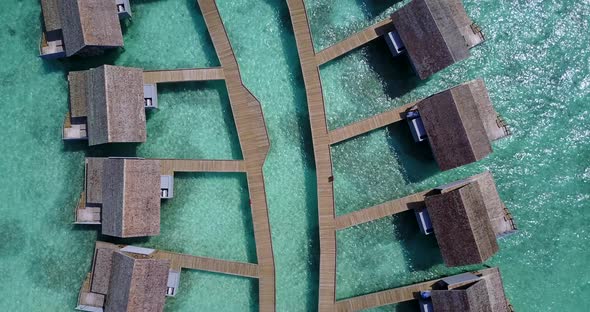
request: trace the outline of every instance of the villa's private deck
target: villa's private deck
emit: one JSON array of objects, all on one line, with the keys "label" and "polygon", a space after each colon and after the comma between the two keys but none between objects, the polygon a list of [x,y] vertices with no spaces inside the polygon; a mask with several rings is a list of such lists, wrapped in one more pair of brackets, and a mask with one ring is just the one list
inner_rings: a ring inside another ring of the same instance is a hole
[{"label": "villa's private deck", "polygon": [[394,30],[393,21],[389,18],[378,22],[368,27],[321,51],[316,54],[316,61],[319,66],[350,52],[355,49],[360,47]]},{"label": "villa's private deck", "polygon": [[223,80],[225,79],[223,68],[197,68],[193,69],[164,70],[150,71],[144,71],[144,83],[147,84],[172,83],[185,82],[200,81]]}]

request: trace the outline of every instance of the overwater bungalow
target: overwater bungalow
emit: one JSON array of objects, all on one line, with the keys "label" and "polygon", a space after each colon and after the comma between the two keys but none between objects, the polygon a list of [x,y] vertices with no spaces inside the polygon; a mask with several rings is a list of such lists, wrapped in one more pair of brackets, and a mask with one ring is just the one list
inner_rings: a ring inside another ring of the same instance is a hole
[{"label": "overwater bungalow", "polygon": [[435,285],[431,291],[425,291],[421,292],[419,301],[421,312],[429,312],[433,311],[450,312],[460,311],[467,312],[478,312],[482,311],[499,312],[506,312],[511,311],[511,306],[506,298],[500,272],[497,268],[492,268],[484,271],[478,274],[470,273],[466,273],[444,278]]},{"label": "overwater bungalow", "polygon": [[64,122],[63,135],[63,140],[88,140],[90,146],[108,143],[137,143],[146,141],[146,118],[145,109],[157,107],[157,93],[155,84],[144,85],[142,69],[105,65],[100,67],[84,71],[70,72],[68,76],[70,95],[70,107],[69,114]]},{"label": "overwater bungalow", "polygon": [[419,209],[415,211],[421,230],[424,234],[434,233],[440,248],[443,259],[446,265],[450,267],[482,263],[495,254],[498,250],[497,238],[513,232],[517,229],[510,213],[500,198],[496,188],[494,179],[489,171],[466,179],[436,188],[424,197],[425,209]]},{"label": "overwater bungalow", "polygon": [[495,110],[490,100],[488,92],[483,80],[477,79],[460,85],[427,98],[418,102],[406,115],[415,142],[428,141],[440,169],[444,171],[465,165],[482,159],[492,152],[491,142],[510,134],[508,127]]},{"label": "overwater bungalow", "polygon": [[123,46],[123,37],[119,18],[131,17],[129,0],[41,0],[43,19],[43,32],[40,47],[41,58],[51,59],[69,57],[74,55],[87,56],[101,54],[106,50]]},{"label": "overwater bungalow", "polygon": [[506,297],[502,280],[501,274],[498,268],[488,268],[481,270],[452,276],[368,294],[336,301],[336,311],[359,311],[394,304],[411,301],[418,301],[420,312],[459,312],[512,312],[512,307]]},{"label": "overwater bungalow", "polygon": [[433,0],[414,0],[391,15],[395,30],[386,34],[385,38],[394,56],[404,53],[407,54],[414,69],[420,79],[425,79],[437,72],[449,66],[470,56],[470,49],[485,40],[480,28],[469,18],[460,0],[449,0],[445,1]]},{"label": "overwater bungalow", "polygon": [[153,160],[130,158],[87,158],[85,165],[85,191],[76,209],[75,216],[75,224],[102,224],[102,234],[112,236],[124,238],[129,237],[154,236],[160,234],[160,214],[161,198],[172,198],[173,176],[162,175],[162,168],[160,160]]},{"label": "overwater bungalow", "polygon": [[91,272],[88,275],[80,291],[76,309],[84,311],[96,312],[101,311],[109,312],[128,311],[148,311],[152,312],[163,311],[165,302],[167,296],[175,296],[179,285],[180,269],[172,268],[170,260],[163,257],[156,250],[130,246],[119,246],[102,242],[96,242]]}]

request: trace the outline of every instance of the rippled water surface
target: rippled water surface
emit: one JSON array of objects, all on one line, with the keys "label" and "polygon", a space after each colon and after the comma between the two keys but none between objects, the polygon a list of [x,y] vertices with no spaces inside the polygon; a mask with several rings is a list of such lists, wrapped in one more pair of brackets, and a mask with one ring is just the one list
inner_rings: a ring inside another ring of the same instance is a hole
[{"label": "rippled water surface", "polygon": [[[472,51],[472,57],[439,73],[427,81],[417,81],[406,62],[390,58],[385,44],[378,40],[321,68],[330,129],[341,126],[481,76],[485,80],[496,108],[510,124],[514,135],[493,144],[494,154],[480,162],[444,173],[438,172],[428,151],[413,146],[403,125],[395,125],[333,147],[337,211],[338,215],[487,170],[493,171],[501,197],[513,213],[521,231],[500,241],[500,252],[486,263],[501,268],[507,294],[517,311],[586,311],[590,304],[589,236],[590,210],[590,96],[589,28],[590,0],[505,1],[464,0],[468,13],[485,31],[488,41]],[[193,0],[133,0],[134,18],[124,24],[125,49],[94,59],[45,62],[36,57],[40,32],[40,8],[37,0],[0,2],[0,53],[3,62],[0,73],[2,139],[0,169],[0,311],[71,311],[75,305],[78,290],[90,265],[94,240],[103,239],[94,228],[72,226],[72,210],[82,189],[84,155],[238,159],[242,157],[224,83],[171,84],[160,88],[161,110],[148,114],[148,141],[143,145],[88,149],[84,144],[64,144],[60,139],[61,124],[67,107],[66,71],[92,67],[107,63],[153,69],[217,66],[218,62],[202,18]],[[217,0],[246,84],[262,103],[272,146],[264,169],[276,263],[278,311],[315,311],[317,299],[318,240],[314,165],[305,95],[286,3],[281,0]],[[184,174],[176,176],[175,198],[162,204],[162,235],[152,238],[116,241],[193,254],[255,263],[256,257],[245,176],[238,174]],[[337,298],[343,298],[416,282],[456,272],[444,267],[435,239],[420,235],[411,215],[403,214],[338,232]],[[257,311],[257,282],[248,279],[184,271],[178,297],[167,300],[166,311]],[[310,0],[306,1],[317,51],[388,15],[408,1],[344,0]],[[379,311],[410,311],[415,305],[383,307]]]}]

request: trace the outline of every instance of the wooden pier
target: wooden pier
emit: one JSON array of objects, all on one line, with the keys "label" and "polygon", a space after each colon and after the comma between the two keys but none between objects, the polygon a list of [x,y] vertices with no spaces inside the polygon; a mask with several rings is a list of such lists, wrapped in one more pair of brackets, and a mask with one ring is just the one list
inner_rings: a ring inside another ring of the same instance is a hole
[{"label": "wooden pier", "polygon": [[240,160],[204,160],[182,159],[160,159],[162,171],[162,175],[172,175],[176,172],[238,172],[245,173],[246,169],[245,162]]},{"label": "wooden pier", "polygon": [[263,173],[263,167],[270,145],[264,118],[260,103],[244,85],[242,81],[238,64],[216,4],[214,0],[197,0],[223,70],[231,106],[240,142],[247,175],[257,255],[259,286],[259,305],[261,311],[275,311],[275,269],[270,228]]},{"label": "wooden pier", "polygon": [[426,196],[432,190],[417,193],[398,199],[390,201],[371,207],[336,217],[336,229],[340,230],[365,223],[373,221],[399,213],[410,210],[415,208],[415,205],[422,205]]},{"label": "wooden pier", "polygon": [[403,120],[404,118],[403,114],[415,105],[418,102],[413,102],[380,114],[371,117],[334,130],[330,131],[330,144],[334,145],[338,143],[355,137],[387,126],[396,122]]},{"label": "wooden pier", "polygon": [[144,71],[144,83],[147,84],[169,83],[182,82],[198,81],[221,80],[225,79],[223,68],[198,68],[196,69],[163,70],[153,71]]},{"label": "wooden pier", "polygon": [[336,44],[333,45],[321,51],[316,54],[316,61],[319,66],[339,57],[374,40],[394,30],[393,21],[389,18],[378,22],[352,35]]},{"label": "wooden pier", "polygon": [[171,265],[171,269],[177,270],[186,269],[206,271],[238,276],[253,278],[258,278],[258,269],[256,264],[237,262],[211,258],[188,255],[158,250],[153,255],[154,258],[170,260]]}]

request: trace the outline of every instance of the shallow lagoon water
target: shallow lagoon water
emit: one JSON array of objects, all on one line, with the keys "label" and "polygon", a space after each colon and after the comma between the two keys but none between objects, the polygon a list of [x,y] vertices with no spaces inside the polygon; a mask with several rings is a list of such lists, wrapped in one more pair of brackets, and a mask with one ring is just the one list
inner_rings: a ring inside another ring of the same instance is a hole
[{"label": "shallow lagoon water", "polygon": [[[590,305],[588,259],[590,179],[590,115],[588,107],[590,78],[588,35],[590,4],[587,0],[545,1],[500,1],[464,0],[468,13],[484,30],[489,41],[473,50],[471,59],[455,65],[424,82],[417,81],[403,61],[390,59],[384,43],[377,42],[322,67],[321,73],[331,129],[445,89],[469,79],[484,77],[494,104],[513,129],[513,136],[493,144],[494,154],[479,163],[439,174],[428,151],[412,145],[399,124],[333,147],[337,209],[338,215],[490,169],[494,173],[501,196],[513,213],[521,231],[500,241],[501,251],[486,264],[501,267],[508,296],[518,311],[584,311]],[[91,61],[44,62],[37,58],[40,7],[37,0],[0,3],[0,16],[5,26],[0,34],[3,62],[0,72],[2,142],[3,159],[0,163],[0,275],[1,311],[71,311],[75,305],[77,293],[90,264],[94,241],[100,237],[95,228],[71,226],[72,211],[82,187],[84,155],[241,159],[241,155],[223,83],[172,84],[161,88],[161,110],[148,114],[148,141],[143,145],[88,149],[84,144],[63,144],[60,139],[61,124],[67,108],[66,71],[108,63],[153,69],[215,66],[219,65],[200,14],[192,0],[134,1],[134,19],[125,25],[125,49]],[[277,311],[307,311],[316,309],[318,252],[315,177],[305,95],[286,3],[280,0],[218,0],[219,8],[238,58],[245,84],[262,102],[272,146],[264,170],[275,254],[277,285]],[[256,258],[244,175],[183,174],[177,177],[175,198],[162,204],[162,235],[155,238],[117,241],[194,254],[254,262]],[[419,235],[410,215],[399,215],[338,233],[338,299],[454,273],[442,265],[435,239]],[[257,282],[246,279],[199,272],[183,272],[180,292],[177,298],[167,300],[166,311],[253,311],[257,309]],[[317,50],[321,49],[400,7],[407,1],[307,1]],[[413,305],[378,308],[382,311],[405,310]]]}]

